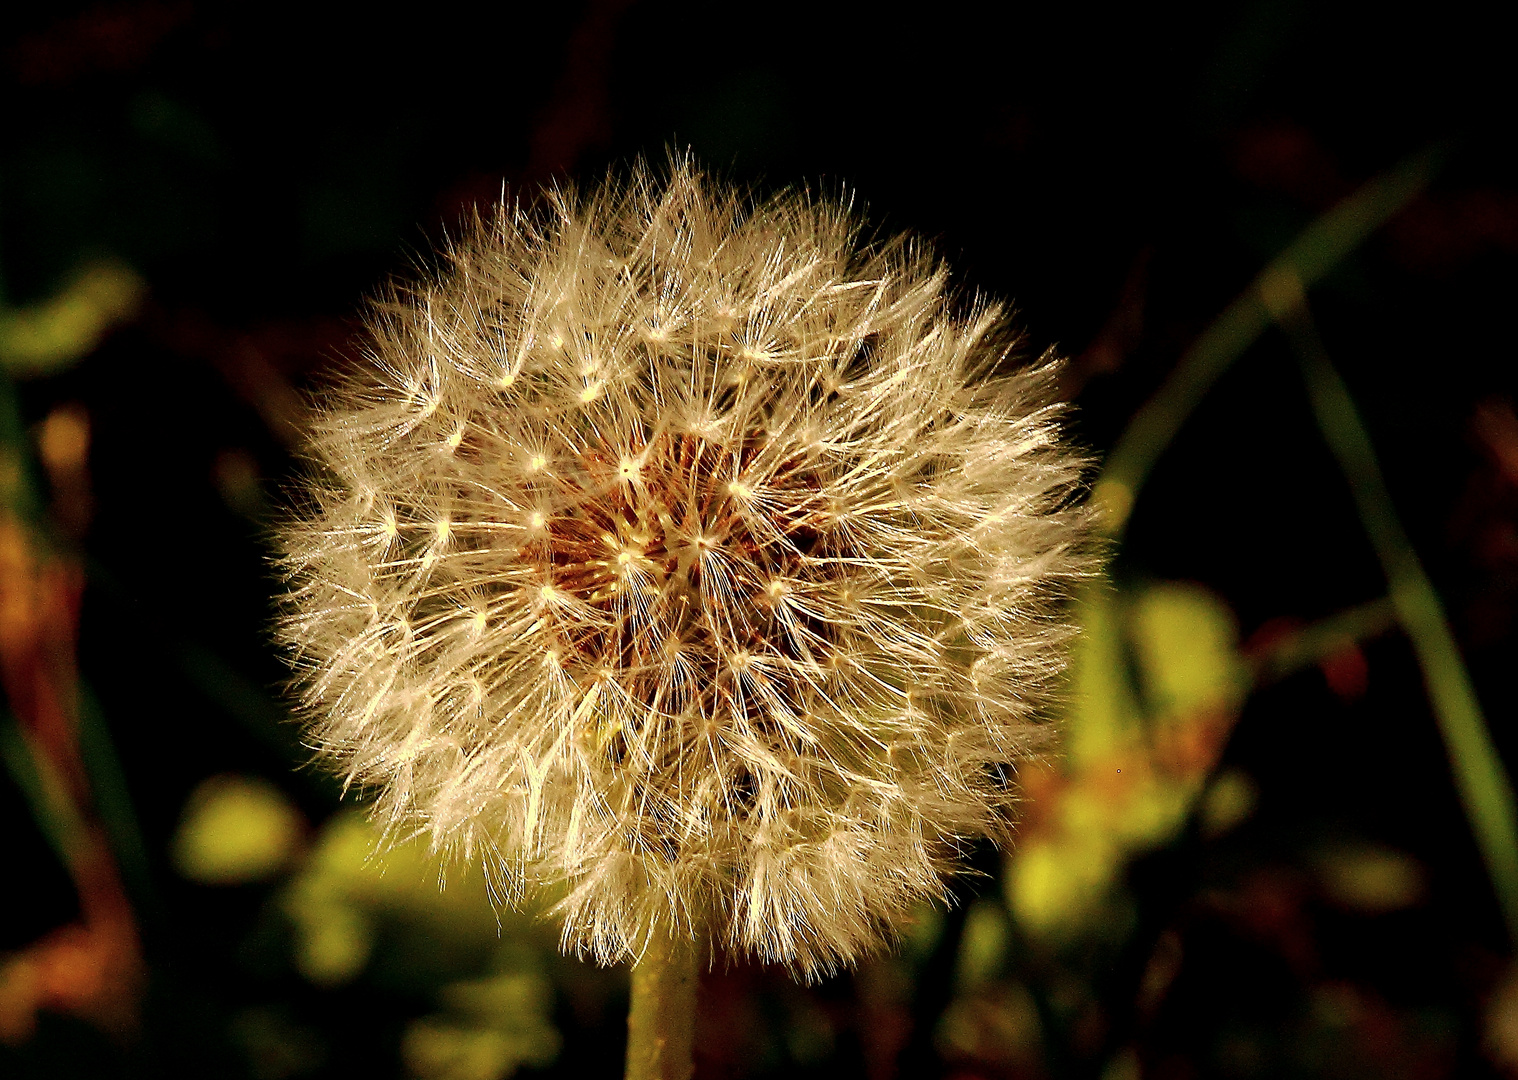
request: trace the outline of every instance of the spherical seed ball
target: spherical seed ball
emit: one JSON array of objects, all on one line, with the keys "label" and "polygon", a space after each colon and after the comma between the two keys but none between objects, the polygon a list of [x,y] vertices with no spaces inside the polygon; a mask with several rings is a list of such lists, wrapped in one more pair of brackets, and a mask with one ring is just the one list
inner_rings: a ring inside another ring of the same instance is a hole
[{"label": "spherical seed ball", "polygon": [[919,899],[939,896],[966,840],[1006,836],[1014,762],[1046,743],[1041,715],[1061,671],[1069,631],[1057,602],[1090,563],[1085,511],[1075,501],[1082,463],[1063,440],[1050,362],[1006,372],[1010,336],[996,306],[952,304],[942,267],[905,240],[869,246],[846,206],[791,193],[758,205],[677,159],[662,180],[644,168],[587,196],[559,193],[542,214],[501,208],[449,246],[442,271],[377,303],[369,324],[371,365],[321,400],[309,443],[314,465],[304,505],[281,529],[292,592],[281,631],[294,656],[313,741],[351,783],[371,789],[380,819],[481,859],[507,885],[556,884],[565,943],[607,962],[639,953],[652,933],[701,933],[727,948],[813,974],[851,961],[889,937],[892,925]]}]

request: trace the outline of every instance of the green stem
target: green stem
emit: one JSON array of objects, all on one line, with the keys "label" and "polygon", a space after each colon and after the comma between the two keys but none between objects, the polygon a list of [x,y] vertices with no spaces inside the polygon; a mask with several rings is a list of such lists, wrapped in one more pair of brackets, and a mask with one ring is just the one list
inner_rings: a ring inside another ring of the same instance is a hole
[{"label": "green stem", "polygon": [[124,770],[99,702],[89,685],[79,679],[79,747],[98,815],[117,862],[133,892],[132,898],[140,906],[146,905],[152,898],[151,876],[145,843],[130,794]]},{"label": "green stem", "polygon": [[1329,359],[1308,308],[1301,281],[1283,274],[1266,283],[1260,294],[1296,350],[1318,425],[1347,478],[1363,525],[1388,580],[1390,598],[1400,622],[1411,641],[1451,765],[1457,790],[1498,898],[1512,942],[1518,945],[1518,815],[1511,783],[1493,743],[1479,701],[1437,593],[1398,518],[1369,437],[1346,386]]},{"label": "green stem", "polygon": [[625,1080],[690,1080],[694,1070],[692,1055],[696,993],[698,978],[698,953],[696,941],[683,937],[671,938],[656,931],[632,970]]},{"label": "green stem", "polygon": [[36,822],[64,867],[73,870],[87,844],[87,826],[67,792],[65,783],[45,755],[36,752],[23,733],[19,724],[8,711],[0,711],[0,757],[6,770],[25,798]]},{"label": "green stem", "polygon": [[1153,466],[1192,411],[1221,374],[1252,345],[1270,324],[1270,314],[1261,296],[1263,285],[1287,273],[1308,287],[1322,279],[1425,186],[1443,155],[1438,145],[1406,159],[1390,171],[1367,182],[1352,195],[1319,217],[1267,266],[1254,281],[1207,328],[1187,350],[1166,382],[1137,412],[1112,450],[1092,494],[1103,510],[1103,529],[1114,538],[1122,536],[1135,498]]}]

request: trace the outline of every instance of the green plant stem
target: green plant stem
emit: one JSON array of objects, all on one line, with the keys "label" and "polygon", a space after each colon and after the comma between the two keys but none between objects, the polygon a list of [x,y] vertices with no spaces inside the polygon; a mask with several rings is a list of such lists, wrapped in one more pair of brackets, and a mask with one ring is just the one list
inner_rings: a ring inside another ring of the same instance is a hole
[{"label": "green plant stem", "polygon": [[1217,317],[1187,350],[1168,379],[1135,415],[1112,450],[1093,492],[1103,511],[1102,527],[1111,537],[1121,537],[1138,492],[1159,457],[1216,379],[1259,338],[1272,320],[1260,292],[1266,283],[1288,273],[1307,287],[1319,281],[1425,187],[1443,156],[1443,146],[1434,146],[1408,158],[1388,172],[1369,181],[1349,197],[1316,219],[1262,271],[1252,284]]},{"label": "green plant stem", "polygon": [[7,772],[25,797],[34,819],[64,867],[72,871],[87,846],[87,826],[68,794],[65,783],[45,755],[38,753],[25,736],[18,722],[7,711],[0,711],[0,757]]},{"label": "green plant stem", "polygon": [[632,970],[625,1080],[690,1080],[694,1070],[692,1054],[698,967],[698,944],[690,938],[666,936],[656,932]]},{"label": "green plant stem", "polygon": [[138,906],[147,906],[153,899],[151,875],[146,846],[131,797],[124,770],[100,704],[89,685],[81,678],[79,682],[79,746],[97,813],[117,862]]},{"label": "green plant stem", "polygon": [[1483,857],[1513,943],[1518,945],[1518,817],[1511,783],[1493,743],[1482,710],[1440,600],[1396,514],[1369,436],[1346,386],[1328,356],[1306,303],[1302,281],[1284,274],[1266,282],[1261,294],[1297,353],[1317,423],[1347,479],[1363,525],[1388,580],[1390,598],[1400,623],[1411,641],[1450,762],[1459,796]]}]

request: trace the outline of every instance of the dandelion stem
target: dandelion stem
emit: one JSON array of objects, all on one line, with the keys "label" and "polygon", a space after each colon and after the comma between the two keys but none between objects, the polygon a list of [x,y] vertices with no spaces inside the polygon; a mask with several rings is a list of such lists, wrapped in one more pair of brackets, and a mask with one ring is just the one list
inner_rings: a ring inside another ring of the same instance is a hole
[{"label": "dandelion stem", "polygon": [[1473,686],[1439,598],[1397,515],[1367,432],[1347,388],[1330,361],[1306,303],[1302,280],[1285,273],[1263,282],[1260,295],[1296,350],[1318,425],[1348,480],[1359,515],[1389,583],[1389,594],[1399,620],[1412,643],[1451,764],[1458,793],[1493,884],[1512,942],[1518,945],[1518,817],[1511,783],[1494,745]]},{"label": "dandelion stem", "polygon": [[689,1080],[694,1072],[692,1054],[696,992],[698,978],[696,941],[682,937],[671,937],[657,932],[652,935],[643,954],[636,961],[632,970],[625,1080]]},{"label": "dandelion stem", "polygon": [[1308,287],[1320,280],[1423,189],[1442,158],[1442,146],[1434,146],[1408,158],[1389,171],[1373,179],[1311,223],[1292,243],[1271,261],[1250,286],[1220,314],[1192,344],[1165,383],[1135,414],[1111,453],[1093,493],[1104,512],[1102,527],[1113,537],[1121,537],[1137,494],[1153,466],[1192,411],[1221,374],[1258,339],[1270,323],[1270,314],[1260,294],[1265,283],[1287,272]]}]

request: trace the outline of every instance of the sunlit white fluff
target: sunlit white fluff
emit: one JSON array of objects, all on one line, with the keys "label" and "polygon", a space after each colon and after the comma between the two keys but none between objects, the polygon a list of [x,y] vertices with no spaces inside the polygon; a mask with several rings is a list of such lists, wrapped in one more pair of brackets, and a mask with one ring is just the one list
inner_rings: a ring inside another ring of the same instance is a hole
[{"label": "sunlit white fluff", "polygon": [[292,593],[281,633],[294,654],[313,741],[350,782],[372,790],[380,820],[483,860],[502,883],[558,888],[565,943],[607,962],[640,952],[650,933],[692,933],[811,975],[851,961],[889,937],[893,923],[918,899],[938,896],[966,840],[1006,836],[1014,763],[1047,741],[1040,717],[1061,670],[1067,635],[1057,602],[1089,562],[1078,462],[1063,440],[1050,362],[1009,370],[1010,333],[995,305],[951,303],[942,267],[907,241],[866,245],[847,207],[791,193],[759,205],[677,160],[662,180],[644,168],[589,195],[559,194],[541,214],[501,208],[448,247],[442,271],[376,304],[369,326],[372,364],[321,400],[310,440],[313,468],[304,505],[281,529]]}]

